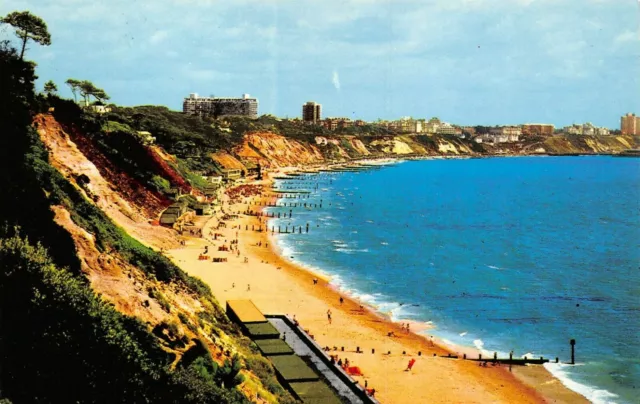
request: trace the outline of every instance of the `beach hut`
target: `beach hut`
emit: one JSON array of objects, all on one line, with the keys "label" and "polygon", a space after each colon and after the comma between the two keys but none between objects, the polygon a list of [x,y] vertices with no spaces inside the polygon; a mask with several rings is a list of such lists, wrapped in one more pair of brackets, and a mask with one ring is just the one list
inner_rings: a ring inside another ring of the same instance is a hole
[{"label": "beach hut", "polygon": [[294,393],[294,395],[306,404],[339,404],[341,402],[327,385],[327,384],[321,381],[309,381],[305,382],[293,382],[289,384],[291,389]]},{"label": "beach hut", "polygon": [[160,224],[167,225],[173,225],[185,211],[183,205],[176,203],[168,207],[161,215],[160,220]]},{"label": "beach hut", "polygon": [[232,300],[227,302],[226,311],[228,318],[240,325],[244,333],[248,335],[252,340],[269,339],[277,339],[280,335],[279,331],[271,324],[255,305],[251,300]]},{"label": "beach hut", "polygon": [[274,339],[260,339],[254,341],[263,356],[288,355],[295,353],[290,346],[284,341],[278,338]]},{"label": "beach hut", "polygon": [[237,323],[247,324],[250,323],[263,323],[268,322],[266,318],[255,305],[251,300],[229,300],[226,304],[226,314],[231,320]]},{"label": "beach hut", "polygon": [[268,356],[268,358],[272,363],[276,371],[282,380],[287,383],[298,382],[306,382],[317,381],[320,379],[317,373],[297,355],[277,355],[275,356]]},{"label": "beach hut", "polygon": [[213,212],[213,208],[211,204],[209,203],[198,203],[196,204],[195,204],[194,208],[196,215],[200,216],[205,215],[211,215]]}]

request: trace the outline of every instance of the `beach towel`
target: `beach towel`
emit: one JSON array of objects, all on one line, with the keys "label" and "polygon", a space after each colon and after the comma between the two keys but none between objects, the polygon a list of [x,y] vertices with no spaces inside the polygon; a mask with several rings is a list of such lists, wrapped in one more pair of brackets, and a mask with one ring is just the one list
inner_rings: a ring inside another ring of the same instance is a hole
[{"label": "beach towel", "polygon": [[362,373],[359,367],[355,366],[353,367],[349,367],[346,369],[347,373],[348,374],[354,376],[362,376]]}]

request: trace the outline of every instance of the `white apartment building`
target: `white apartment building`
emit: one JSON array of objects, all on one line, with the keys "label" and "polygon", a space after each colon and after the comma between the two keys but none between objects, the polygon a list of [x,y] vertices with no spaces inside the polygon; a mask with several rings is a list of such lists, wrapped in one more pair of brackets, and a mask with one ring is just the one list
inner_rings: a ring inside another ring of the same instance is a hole
[{"label": "white apartment building", "polygon": [[456,135],[458,132],[454,126],[448,123],[444,122],[442,122],[439,126],[436,132],[437,134],[448,135]]},{"label": "white apartment building", "polygon": [[217,118],[227,116],[247,116],[253,118],[257,118],[258,114],[258,102],[257,98],[251,98],[249,94],[243,94],[242,98],[218,97],[200,97],[197,93],[193,93],[184,99],[183,104],[183,113],[190,115],[211,116]]},{"label": "white apartment building", "polygon": [[578,124],[575,124],[564,128],[564,132],[568,134],[580,135],[591,136],[606,136],[611,134],[608,128],[594,126],[592,123],[588,122],[582,125]]}]

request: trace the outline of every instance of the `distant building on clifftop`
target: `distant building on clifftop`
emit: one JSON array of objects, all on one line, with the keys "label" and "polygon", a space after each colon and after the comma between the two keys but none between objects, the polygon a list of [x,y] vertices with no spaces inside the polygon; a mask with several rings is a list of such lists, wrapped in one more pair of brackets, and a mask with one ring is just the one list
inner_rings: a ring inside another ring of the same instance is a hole
[{"label": "distant building on clifftop", "polygon": [[554,134],[555,126],[552,124],[523,124],[522,127],[522,134],[525,136],[551,136]]},{"label": "distant building on clifftop", "polygon": [[629,113],[621,117],[621,133],[624,135],[640,135],[640,118],[634,114]]},{"label": "distant building on clifftop", "polygon": [[345,129],[353,126],[354,125],[353,121],[349,118],[343,117],[329,117],[322,121],[322,126],[329,130]]},{"label": "distant building on clifftop", "polygon": [[595,127],[592,123],[588,122],[582,125],[576,124],[564,128],[563,132],[567,134],[579,135],[594,136],[605,136],[610,134],[609,129],[602,127]]},{"label": "distant building on clifftop", "polygon": [[309,123],[319,123],[321,119],[321,109],[322,105],[312,101],[310,101],[305,104],[303,104],[302,109],[302,118],[304,122]]},{"label": "distant building on clifftop", "polygon": [[245,94],[240,98],[216,97],[200,97],[197,93],[193,93],[183,100],[183,113],[190,115],[209,116],[216,118],[227,116],[245,116],[253,118],[257,118],[258,114],[258,99],[249,97],[249,94]]}]

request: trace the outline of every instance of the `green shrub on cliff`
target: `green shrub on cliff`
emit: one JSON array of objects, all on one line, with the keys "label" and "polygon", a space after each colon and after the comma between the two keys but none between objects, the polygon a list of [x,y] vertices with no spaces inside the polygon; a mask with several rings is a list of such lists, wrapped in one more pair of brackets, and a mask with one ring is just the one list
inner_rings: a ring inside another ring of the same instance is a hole
[{"label": "green shrub on cliff", "polygon": [[122,315],[108,303],[99,298],[82,282],[69,272],[56,266],[42,246],[33,246],[27,240],[17,236],[0,239],[0,308],[3,314],[2,323],[12,326],[3,327],[0,351],[3,366],[2,381],[5,395],[17,402],[100,402],[126,403],[147,402],[239,403],[247,401],[237,390],[221,388],[197,371],[172,372],[168,371],[169,355],[160,348],[155,339],[139,321]]},{"label": "green shrub on cliff", "polygon": [[164,193],[168,192],[171,186],[170,182],[162,177],[158,176],[159,175],[154,175],[151,179],[150,184],[159,192]]}]

